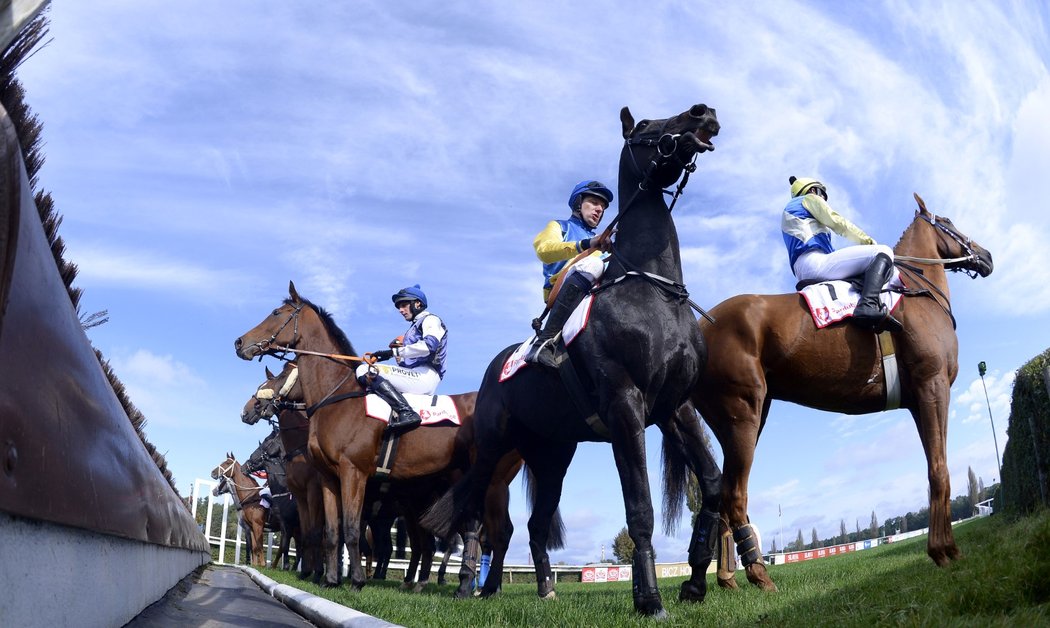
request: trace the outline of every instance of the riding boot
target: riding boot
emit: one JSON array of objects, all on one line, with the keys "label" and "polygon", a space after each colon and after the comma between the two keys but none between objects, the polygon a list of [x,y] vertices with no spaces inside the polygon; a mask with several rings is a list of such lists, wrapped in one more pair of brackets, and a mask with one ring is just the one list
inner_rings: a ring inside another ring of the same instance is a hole
[{"label": "riding boot", "polygon": [[880,299],[880,294],[885,283],[891,278],[893,270],[893,263],[889,256],[878,253],[869,265],[865,272],[861,296],[852,316],[854,323],[864,328],[873,330],[877,333],[884,331],[898,332],[902,330],[902,324],[894,318]]},{"label": "riding boot", "polygon": [[556,369],[558,365],[554,359],[555,339],[562,330],[565,323],[590,290],[590,281],[578,273],[573,273],[564,281],[547,318],[546,322],[526,356],[525,361],[529,363],[536,363]]},{"label": "riding boot", "polygon": [[417,427],[421,422],[421,417],[411,407],[400,392],[388,381],[381,377],[376,377],[372,383],[371,390],[390,405],[394,412],[387,429],[395,434],[399,434]]}]

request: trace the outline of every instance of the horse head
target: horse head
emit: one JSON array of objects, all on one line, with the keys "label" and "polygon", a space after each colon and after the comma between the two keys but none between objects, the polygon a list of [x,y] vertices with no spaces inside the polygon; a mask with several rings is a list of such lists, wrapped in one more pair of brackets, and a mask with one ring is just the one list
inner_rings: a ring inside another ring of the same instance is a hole
[{"label": "horse head", "polygon": [[664,188],[675,182],[684,169],[691,172],[695,167],[692,162],[698,154],[715,149],[710,140],[719,133],[720,127],[715,110],[703,104],[696,104],[686,111],[670,118],[659,120],[641,120],[636,124],[627,106],[620,111],[625,146],[620,161],[628,160],[641,180],[640,185],[643,189]]},{"label": "horse head", "polygon": [[242,411],[241,419],[245,424],[253,425],[262,419],[269,420],[281,410],[295,407],[295,404],[302,402],[303,396],[301,385],[298,378],[298,368],[296,362],[287,362],[279,375],[272,374],[269,369],[265,367],[266,379],[258,388],[256,392],[246,403]]},{"label": "horse head", "polygon": [[300,338],[299,329],[299,316],[306,303],[296,291],[294,283],[289,281],[289,298],[254,328],[235,340],[235,349],[237,356],[247,361],[266,354],[278,353],[295,347]]},{"label": "horse head", "polygon": [[226,476],[221,476],[218,478],[218,483],[212,492],[212,495],[216,497],[225,493],[229,493],[229,488]]},{"label": "horse head", "polygon": [[928,211],[923,200],[918,194],[913,194],[920,208],[916,212],[916,219],[920,218],[932,225],[937,239],[937,254],[940,259],[947,260],[944,264],[945,269],[965,272],[974,277],[978,276],[985,277],[993,272],[993,262],[991,253],[958,230],[949,218],[938,216]]},{"label": "horse head", "polygon": [[228,452],[226,460],[217,466],[211,471],[210,478],[217,480],[223,477],[229,478],[233,473],[238,464],[232,452]]}]

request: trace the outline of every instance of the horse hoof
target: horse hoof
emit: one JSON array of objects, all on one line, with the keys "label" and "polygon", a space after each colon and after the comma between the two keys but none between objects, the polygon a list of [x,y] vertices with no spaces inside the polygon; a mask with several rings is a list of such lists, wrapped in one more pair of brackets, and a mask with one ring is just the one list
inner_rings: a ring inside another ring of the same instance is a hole
[{"label": "horse hoof", "polygon": [[726,579],[718,578],[717,581],[720,588],[734,590],[739,588],[735,578],[730,578]]},{"label": "horse hoof", "polygon": [[457,589],[457,590],[454,594],[454,599],[469,599],[473,597],[473,594],[469,591],[465,591]]},{"label": "horse hoof", "polygon": [[683,602],[702,603],[706,596],[706,579],[699,585],[691,581],[686,581],[682,583],[679,597],[679,601]]},{"label": "horse hoof", "polygon": [[411,588],[411,592],[417,594],[423,592],[425,588],[425,583],[417,583]]},{"label": "horse hoof", "polygon": [[541,596],[540,595],[540,599],[545,600],[556,600],[556,592],[552,590]]}]

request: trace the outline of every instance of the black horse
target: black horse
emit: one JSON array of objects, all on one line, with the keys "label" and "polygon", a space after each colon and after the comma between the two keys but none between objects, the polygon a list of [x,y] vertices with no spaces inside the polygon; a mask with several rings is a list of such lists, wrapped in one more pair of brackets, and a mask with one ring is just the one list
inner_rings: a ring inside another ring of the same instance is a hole
[{"label": "black horse", "polygon": [[[624,498],[628,531],[636,549],[633,557],[634,607],[641,615],[667,616],[657,587],[652,545],[653,511],[646,467],[644,428],[656,423],[664,434],[665,478],[684,483],[686,472],[667,474],[668,464],[688,465],[705,486],[705,508],[694,529],[689,558],[694,576],[682,586],[681,599],[701,601],[706,593],[706,571],[712,557],[718,508],[717,466],[704,446],[699,421],[691,406],[682,407],[706,360],[706,351],[683,284],[678,237],[663,191],[695,168],[692,162],[699,153],[714,149],[709,140],[720,131],[714,109],[701,104],[668,119],[635,121],[626,106],[621,112],[624,144],[619,165],[620,211],[613,223],[619,226],[610,262],[591,306],[590,322],[568,349],[577,376],[589,393],[600,423],[577,409],[556,371],[532,364],[500,383],[502,365],[516,347],[509,347],[496,356],[486,371],[477,397],[475,442],[478,458],[468,475],[434,506],[424,522],[441,535],[464,519],[471,530],[480,515],[484,490],[498,458],[516,448],[534,474],[536,497],[528,526],[540,597],[553,597],[552,573],[546,548],[550,519],[559,503],[564,477],[579,441],[611,441]],[[665,525],[672,529],[684,494],[680,487],[665,487],[665,501],[678,500],[665,509]],[[464,551],[464,568],[472,572],[477,556],[476,542]],[[490,574],[481,595],[492,595],[489,582],[499,582],[499,574]],[[680,193],[688,174],[677,187]]]},{"label": "black horse", "polygon": [[270,492],[270,515],[265,528],[282,533],[279,549],[271,564],[271,568],[276,568],[279,560],[283,557],[283,569],[289,570],[289,553],[290,543],[294,540],[298,558],[302,558],[303,544],[298,508],[285,480],[285,451],[277,427],[263,440],[242,467],[245,473],[251,474],[261,470],[265,471]]}]

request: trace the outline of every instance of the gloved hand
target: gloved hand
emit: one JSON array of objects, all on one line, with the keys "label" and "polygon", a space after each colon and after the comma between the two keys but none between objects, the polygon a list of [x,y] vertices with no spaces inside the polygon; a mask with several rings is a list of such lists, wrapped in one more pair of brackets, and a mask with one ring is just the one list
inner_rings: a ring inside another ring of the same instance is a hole
[{"label": "gloved hand", "polygon": [[393,356],[393,350],[387,349],[383,350],[376,351],[371,354],[376,360],[380,362],[391,359]]}]

